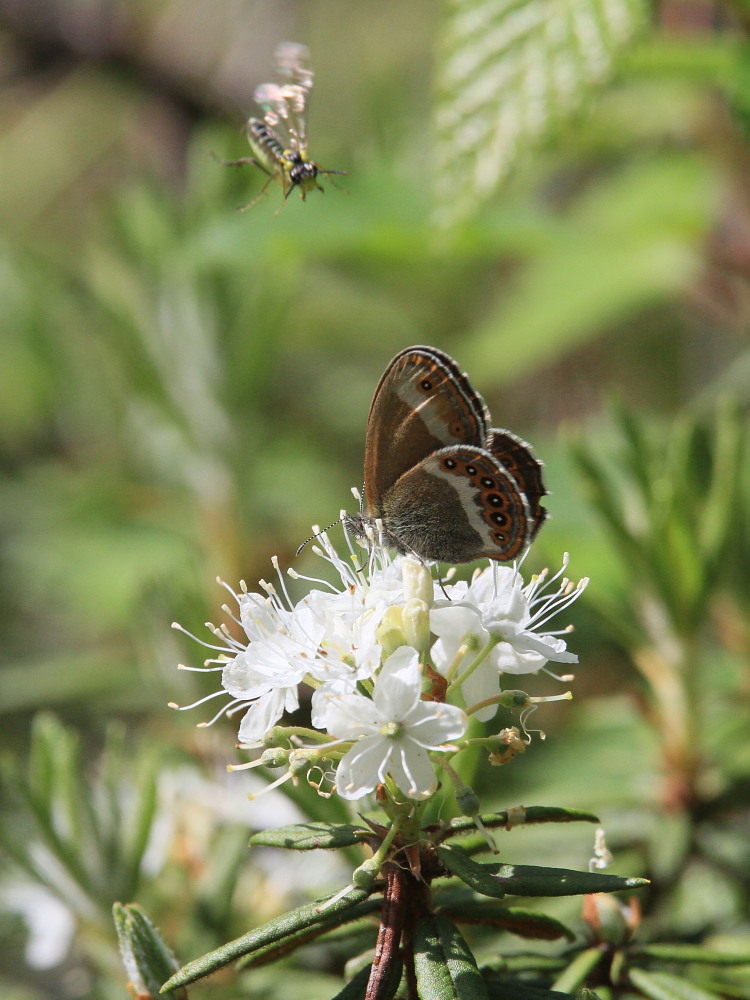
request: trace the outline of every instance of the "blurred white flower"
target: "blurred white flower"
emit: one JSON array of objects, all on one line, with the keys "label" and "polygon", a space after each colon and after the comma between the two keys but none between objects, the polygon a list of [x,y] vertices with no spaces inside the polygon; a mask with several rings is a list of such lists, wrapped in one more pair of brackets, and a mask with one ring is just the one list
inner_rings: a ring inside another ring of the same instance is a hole
[{"label": "blurred white flower", "polygon": [[76,919],[72,910],[42,885],[28,883],[19,883],[7,887],[3,892],[3,904],[10,910],[20,913],[29,931],[25,952],[26,963],[32,968],[47,969],[57,966],[65,959],[71,946],[76,926]]}]

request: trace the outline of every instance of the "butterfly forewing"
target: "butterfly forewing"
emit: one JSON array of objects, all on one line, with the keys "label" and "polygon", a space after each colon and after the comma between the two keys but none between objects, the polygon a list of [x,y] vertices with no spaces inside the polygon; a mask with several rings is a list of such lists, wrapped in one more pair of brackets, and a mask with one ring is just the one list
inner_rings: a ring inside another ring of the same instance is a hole
[{"label": "butterfly forewing", "polygon": [[368,513],[380,517],[383,495],[405,472],[440,448],[449,445],[469,444],[481,447],[486,435],[489,417],[484,403],[450,357],[433,348],[413,347],[402,352],[393,359],[377,386],[371,407],[367,430],[365,472],[365,496]]}]

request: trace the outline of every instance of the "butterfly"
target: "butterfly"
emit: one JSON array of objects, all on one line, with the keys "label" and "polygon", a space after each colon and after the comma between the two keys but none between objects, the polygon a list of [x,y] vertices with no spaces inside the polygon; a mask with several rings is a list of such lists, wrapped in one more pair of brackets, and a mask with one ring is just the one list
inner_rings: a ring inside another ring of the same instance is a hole
[{"label": "butterfly", "polygon": [[285,200],[295,188],[299,189],[302,201],[311,189],[324,190],[318,180],[319,175],[346,174],[340,170],[325,170],[307,156],[305,115],[307,100],[313,84],[313,72],[309,65],[309,53],[305,45],[284,41],[276,48],[275,57],[278,77],[281,83],[263,83],[256,88],[254,99],[264,111],[263,118],[249,117],[245,130],[254,156],[224,162],[225,166],[254,165],[267,174],[268,178],[260,192],[243,210],[252,207],[264,193],[274,178],[280,179]]},{"label": "butterfly", "polygon": [[532,453],[529,445],[510,431],[491,427],[488,408],[453,359],[434,347],[414,346],[401,351],[388,365],[375,390],[367,425],[362,510],[346,516],[345,524],[357,537],[364,537],[379,518],[385,543],[404,553],[412,553],[424,561],[465,562],[484,557],[505,562],[519,557],[534,539],[548,514],[539,501],[547,493],[542,480],[542,466]]}]

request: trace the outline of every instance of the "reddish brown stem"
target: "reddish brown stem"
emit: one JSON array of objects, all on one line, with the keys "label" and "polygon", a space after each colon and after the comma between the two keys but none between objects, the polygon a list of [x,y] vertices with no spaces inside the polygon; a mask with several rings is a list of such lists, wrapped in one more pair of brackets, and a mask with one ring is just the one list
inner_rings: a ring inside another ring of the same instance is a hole
[{"label": "reddish brown stem", "polygon": [[365,1000],[383,1000],[387,995],[392,976],[396,974],[401,965],[398,955],[405,917],[407,904],[405,888],[407,873],[395,864],[388,867],[386,874],[386,885],[379,929],[374,958],[365,996]]}]

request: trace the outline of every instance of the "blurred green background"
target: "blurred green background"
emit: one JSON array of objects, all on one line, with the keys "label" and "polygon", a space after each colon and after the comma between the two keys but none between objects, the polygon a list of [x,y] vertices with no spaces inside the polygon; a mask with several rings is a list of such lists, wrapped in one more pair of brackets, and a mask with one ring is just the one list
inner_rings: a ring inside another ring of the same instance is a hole
[{"label": "blurred green background", "polygon": [[[168,626],[220,620],[218,576],[232,584],[269,575],[271,554],[288,566],[313,525],[333,522],[361,479],[365,424],[373,388],[390,357],[409,344],[432,344],[452,354],[487,401],[495,422],[525,437],[545,463],[550,517],[525,568],[557,567],[568,550],[572,575],[593,577],[587,595],[571,613],[579,658],[574,703],[535,715],[549,737],[508,768],[479,773],[494,806],[542,803],[595,809],[605,821],[618,872],[649,875],[655,889],[641,901],[652,926],[678,940],[748,931],[750,801],[747,418],[750,389],[750,8],[746,2],[583,0],[352,2],[219,0],[0,0],[0,618],[3,628],[0,700],[5,771],[2,799],[3,995],[22,998],[123,996],[109,909],[114,899],[141,900],[185,959],[264,918],[297,890],[245,855],[247,828],[287,820],[283,804],[247,803],[245,776],[216,777],[234,756],[235,722],[196,731],[204,712],[169,713],[167,701],[189,702],[213,688],[174,667],[203,657]],[[322,167],[349,171],[341,186],[283,204],[276,184],[249,212],[237,212],[263,184],[258,170],[225,170],[215,159],[248,155],[242,128],[257,84],[273,76],[273,49],[285,38],[309,45],[316,74],[308,127],[310,154]],[[514,836],[510,860],[587,866],[591,833],[536,835]],[[121,842],[145,786],[154,798],[125,852]],[[65,902],[58,953],[51,944],[55,898]],[[336,955],[318,971],[328,996]],[[294,565],[318,573],[308,551]],[[211,996],[247,995],[231,983]],[[28,936],[34,911],[46,929]],[[93,814],[81,820],[79,793]]]}]

